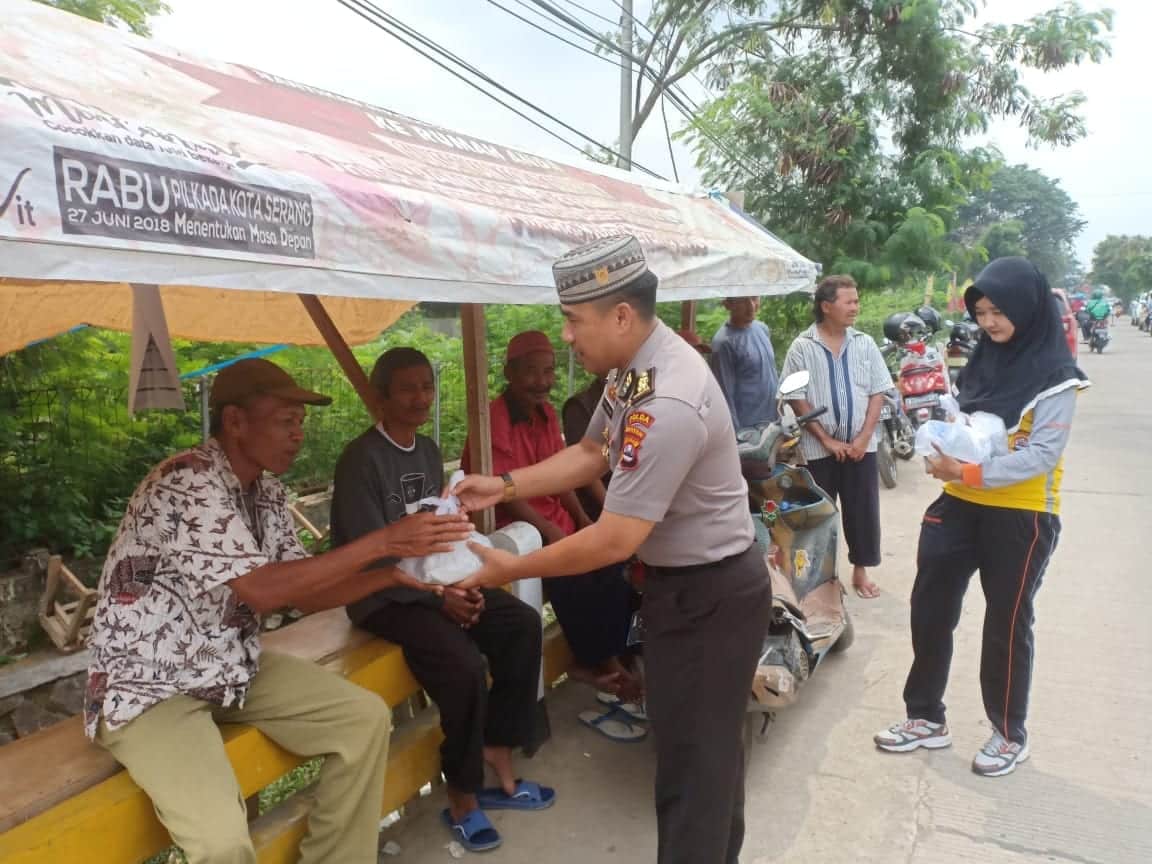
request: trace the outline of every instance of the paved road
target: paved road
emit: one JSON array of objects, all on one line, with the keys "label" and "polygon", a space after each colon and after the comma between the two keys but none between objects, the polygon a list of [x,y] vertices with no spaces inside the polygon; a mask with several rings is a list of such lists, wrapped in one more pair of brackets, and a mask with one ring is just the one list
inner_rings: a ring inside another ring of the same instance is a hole
[{"label": "paved road", "polygon": [[[1152,578],[1146,552],[1152,535],[1152,340],[1121,321],[1108,354],[1081,358],[1096,386],[1082,397],[1066,464],[1063,536],[1038,598],[1037,655],[1031,713],[1032,759],[1014,775],[990,781],[969,772],[970,758],[990,733],[981,706],[977,672],[983,600],[977,584],[969,594],[959,630],[948,703],[955,745],[951,750],[896,756],[875,751],[870,735],[902,716],[901,690],[911,655],[906,623],[920,513],[939,489],[914,463],[905,464],[896,490],[883,492],[885,564],[875,575],[886,592],[876,601],[851,600],[858,633],[855,646],[823,667],[795,706],[752,749],[749,761],[748,834],[744,864],[849,864],[854,861],[911,864],[1058,862],[1081,864],[1145,864],[1152,861]],[[524,766],[524,775],[558,786],[559,804],[544,813],[494,814],[506,844],[485,861],[555,864],[655,861],[655,836],[651,802],[652,754],[648,745],[614,745],[579,727],[574,715],[591,706],[588,691],[566,684],[550,700],[555,737],[542,754]],[[386,834],[404,849],[397,861],[419,863],[449,861],[446,833],[437,821],[439,794],[415,806],[401,825]]]}]

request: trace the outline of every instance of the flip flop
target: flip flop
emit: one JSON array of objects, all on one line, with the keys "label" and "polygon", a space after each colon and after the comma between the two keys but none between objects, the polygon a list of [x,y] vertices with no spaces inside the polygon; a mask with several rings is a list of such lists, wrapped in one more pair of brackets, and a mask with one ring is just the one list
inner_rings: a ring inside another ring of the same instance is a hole
[{"label": "flip flop", "polygon": [[555,790],[549,787],[542,786],[534,782],[517,779],[514,793],[510,796],[500,787],[492,787],[481,790],[477,795],[477,801],[483,809],[494,810],[522,810],[533,811],[547,809],[555,803]]},{"label": "flip flop", "polygon": [[879,598],[881,592],[879,587],[873,583],[871,586],[852,586],[857,597],[867,600]]},{"label": "flip flop", "polygon": [[450,809],[446,808],[441,813],[442,820],[448,826],[454,837],[466,850],[473,852],[484,852],[494,850],[502,845],[502,838],[481,809],[475,809],[466,814],[460,822],[453,822]]},{"label": "flip flop", "polygon": [[636,722],[647,722],[648,718],[644,707],[641,703],[627,702],[622,702],[618,696],[609,692],[598,691],[596,697],[599,703],[611,708],[616,708]]},{"label": "flip flop", "polygon": [[647,738],[648,730],[636,723],[635,719],[618,707],[614,707],[605,712],[589,711],[579,713],[578,718],[581,723],[598,732],[611,740],[621,743],[637,743]]}]

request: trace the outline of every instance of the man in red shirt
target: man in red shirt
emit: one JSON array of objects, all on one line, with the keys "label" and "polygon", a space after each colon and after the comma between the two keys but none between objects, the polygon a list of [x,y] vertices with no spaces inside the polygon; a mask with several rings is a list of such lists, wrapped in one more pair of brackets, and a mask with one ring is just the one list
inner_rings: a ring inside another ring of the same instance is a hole
[{"label": "man in red shirt", "polygon": [[[504,373],[508,385],[503,394],[492,402],[490,408],[493,472],[497,475],[541,462],[565,448],[557,413],[548,400],[555,382],[555,351],[546,334],[539,331],[527,331],[514,336],[507,346]],[[502,504],[497,509],[497,528],[515,521],[526,521],[538,529],[545,545],[555,542],[591,523],[573,492]],[[461,466],[466,473],[471,473],[469,442],[465,442]]]}]

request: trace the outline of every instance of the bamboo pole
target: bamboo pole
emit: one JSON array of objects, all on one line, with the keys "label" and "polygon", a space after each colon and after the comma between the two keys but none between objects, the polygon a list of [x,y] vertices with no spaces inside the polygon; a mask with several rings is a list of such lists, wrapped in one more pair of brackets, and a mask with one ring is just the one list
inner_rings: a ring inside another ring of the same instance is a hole
[{"label": "bamboo pole", "polygon": [[373,389],[366,374],[324,307],[319,297],[309,294],[297,294],[315,325],[340,365],[346,376],[357,392],[372,419],[377,421],[380,416],[378,406],[377,395]]},{"label": "bamboo pole", "polygon": [[[488,392],[488,359],[486,325],[483,305],[465,303],[461,308],[461,317],[465,365],[470,464],[474,473],[488,475],[492,474],[492,461],[490,407]],[[489,535],[494,529],[494,512],[489,509],[473,516],[479,531]]]},{"label": "bamboo pole", "polygon": [[681,330],[686,333],[695,332],[696,326],[696,316],[697,306],[696,301],[690,300],[681,302]]}]

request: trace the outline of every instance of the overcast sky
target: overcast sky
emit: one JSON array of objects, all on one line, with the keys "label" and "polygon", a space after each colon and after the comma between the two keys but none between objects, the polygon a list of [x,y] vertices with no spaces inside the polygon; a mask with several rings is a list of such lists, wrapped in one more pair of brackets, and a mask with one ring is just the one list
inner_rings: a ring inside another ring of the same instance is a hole
[{"label": "overcast sky", "polygon": [[[478,137],[558,158],[578,158],[574,151],[470,88],[332,0],[168,0],[173,13],[153,21],[154,38],[180,48],[243,64],[331,90]],[[997,124],[981,143],[996,144],[1010,162],[1026,162],[1058,180],[1079,205],[1088,224],[1077,246],[1081,259],[1089,264],[1092,247],[1107,234],[1152,234],[1152,168],[1145,154],[1152,122],[1138,81],[1148,79],[1146,34],[1152,33],[1152,4],[1146,0],[1082,0],[1087,8],[1109,7],[1117,11],[1112,58],[1101,65],[1028,78],[1030,87],[1043,96],[1079,89],[1087,96],[1088,138],[1066,149],[1027,149],[1023,133],[1012,123]],[[486,0],[379,0],[378,5],[509,87],[600,142],[611,143],[617,138],[620,69],[603,60],[580,52],[515,19]],[[671,179],[672,169],[662,122],[657,111],[645,127],[634,153],[636,161]],[[1059,4],[1057,0],[992,0],[984,19],[1014,21]],[[579,4],[612,20],[620,16],[613,0],[578,0]],[[675,151],[682,181],[695,182],[690,153],[677,144]],[[555,1],[603,32],[612,26],[563,0]],[[497,0],[502,5],[542,24],[519,0]],[[708,96],[702,86],[690,79],[684,88],[698,103]],[[648,0],[635,0],[638,18],[649,8]],[[669,121],[674,130],[682,123],[670,104]]]}]

